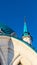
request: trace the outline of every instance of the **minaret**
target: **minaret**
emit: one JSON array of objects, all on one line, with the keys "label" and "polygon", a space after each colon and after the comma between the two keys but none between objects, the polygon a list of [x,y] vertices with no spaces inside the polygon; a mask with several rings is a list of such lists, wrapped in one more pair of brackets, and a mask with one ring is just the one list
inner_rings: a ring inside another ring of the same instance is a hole
[{"label": "minaret", "polygon": [[31,37],[30,33],[29,33],[27,28],[26,19],[25,19],[24,23],[24,27],[22,39],[30,44],[31,44]]}]

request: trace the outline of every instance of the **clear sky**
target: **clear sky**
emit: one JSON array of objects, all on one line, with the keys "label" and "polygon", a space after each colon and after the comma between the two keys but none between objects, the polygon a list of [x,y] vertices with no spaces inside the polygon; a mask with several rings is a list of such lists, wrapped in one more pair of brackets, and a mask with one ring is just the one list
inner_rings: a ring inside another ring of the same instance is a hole
[{"label": "clear sky", "polygon": [[0,0],[0,22],[4,23],[5,24],[14,30],[17,34],[20,39],[22,36],[23,30],[24,20],[24,16],[26,16],[26,20],[28,28],[28,30],[31,34],[33,38],[33,40],[32,44],[35,49],[37,49],[37,0]]}]

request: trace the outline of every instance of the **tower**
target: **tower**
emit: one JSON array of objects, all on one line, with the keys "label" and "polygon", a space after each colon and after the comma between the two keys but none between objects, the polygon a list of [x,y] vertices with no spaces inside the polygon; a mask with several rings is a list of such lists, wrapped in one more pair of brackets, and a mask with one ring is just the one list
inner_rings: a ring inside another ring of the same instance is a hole
[{"label": "tower", "polygon": [[25,18],[24,25],[23,34],[22,39],[30,44],[31,44],[31,40],[32,38],[29,32],[28,31],[26,21],[26,20]]}]

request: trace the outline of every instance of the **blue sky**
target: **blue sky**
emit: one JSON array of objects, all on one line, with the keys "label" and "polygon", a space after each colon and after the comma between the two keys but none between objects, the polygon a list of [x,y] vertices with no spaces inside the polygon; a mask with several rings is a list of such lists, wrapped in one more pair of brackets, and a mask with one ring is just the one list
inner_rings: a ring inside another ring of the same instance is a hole
[{"label": "blue sky", "polygon": [[32,43],[33,47],[37,50],[37,0],[0,0],[0,22],[4,23],[5,24],[14,30],[17,34],[19,38],[21,38],[23,31],[24,20],[24,16],[26,16],[26,20],[28,28],[28,30],[31,34],[33,38],[33,42]]}]

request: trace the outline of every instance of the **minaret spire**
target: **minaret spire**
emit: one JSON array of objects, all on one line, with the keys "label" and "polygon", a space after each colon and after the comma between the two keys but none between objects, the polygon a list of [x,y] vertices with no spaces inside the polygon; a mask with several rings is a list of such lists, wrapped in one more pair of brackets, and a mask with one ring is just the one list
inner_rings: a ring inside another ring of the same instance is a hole
[{"label": "minaret spire", "polygon": [[24,17],[24,24],[23,35],[24,36],[28,35],[28,31],[26,21],[26,17]]},{"label": "minaret spire", "polygon": [[24,25],[23,34],[22,39],[30,44],[31,44],[31,37],[29,32],[28,31],[26,21],[26,17],[24,17]]},{"label": "minaret spire", "polygon": [[24,22],[26,22],[26,16],[24,16]]}]

